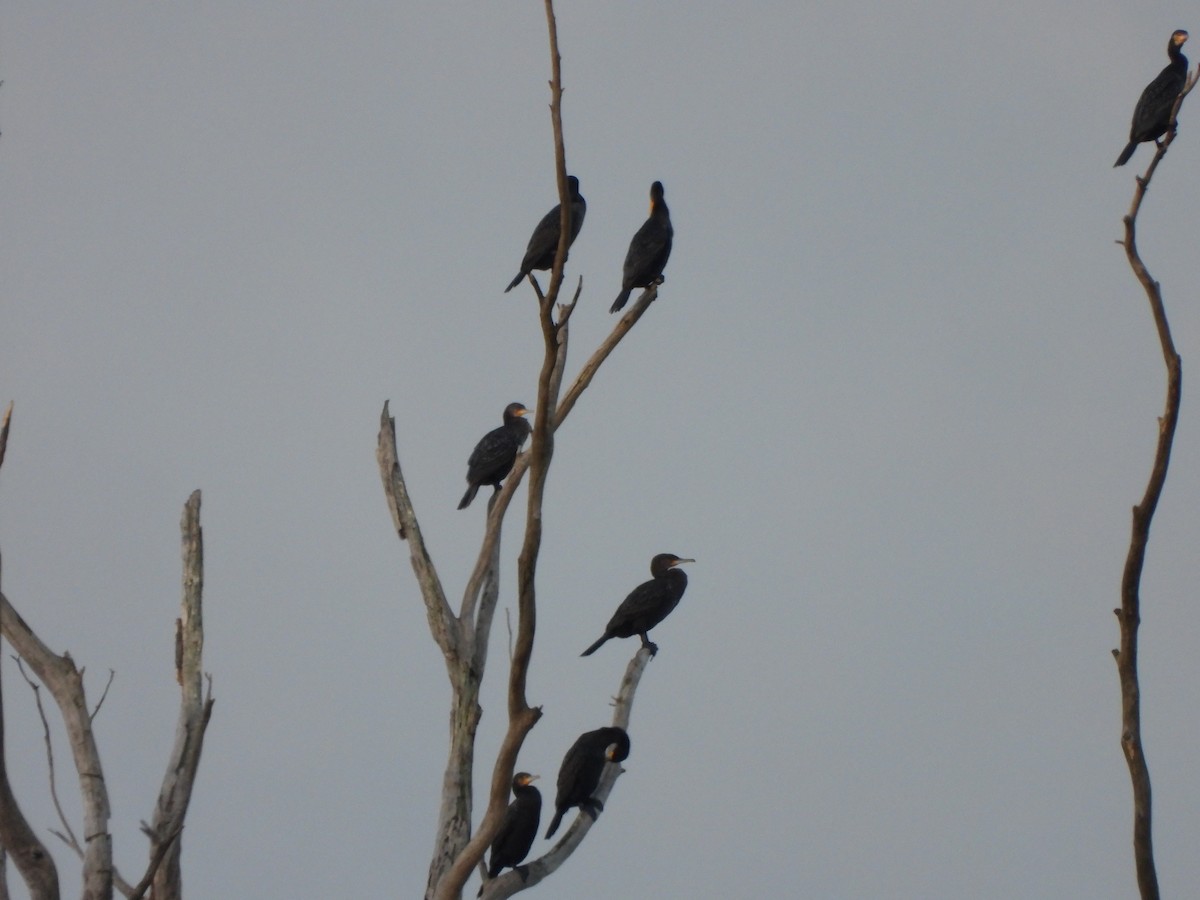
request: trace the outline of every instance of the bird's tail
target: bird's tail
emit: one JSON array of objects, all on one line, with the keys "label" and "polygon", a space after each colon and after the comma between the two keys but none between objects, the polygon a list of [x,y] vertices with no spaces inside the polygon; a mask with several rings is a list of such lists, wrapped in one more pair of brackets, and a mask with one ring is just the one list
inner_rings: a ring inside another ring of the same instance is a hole
[{"label": "bird's tail", "polygon": [[597,650],[609,639],[609,635],[606,634],[595,642],[580,655],[583,656],[587,656],[592,654]]},{"label": "bird's tail", "polygon": [[631,289],[625,289],[618,296],[610,308],[610,313],[616,312],[622,309],[626,304],[631,293]]},{"label": "bird's tail", "polygon": [[526,274],[525,272],[520,272],[505,289],[505,293],[509,292],[521,282],[525,278]]},{"label": "bird's tail", "polygon": [[555,815],[550,824],[545,836],[546,839],[550,839],[557,829],[565,812],[566,808],[562,808],[557,810]]},{"label": "bird's tail", "polygon": [[1118,167],[1127,163],[1135,151],[1137,146],[1137,142],[1131,141],[1126,146],[1114,164],[1114,167]]},{"label": "bird's tail", "polygon": [[471,484],[458,505],[457,509],[465,509],[471,504],[477,492],[479,485]]}]

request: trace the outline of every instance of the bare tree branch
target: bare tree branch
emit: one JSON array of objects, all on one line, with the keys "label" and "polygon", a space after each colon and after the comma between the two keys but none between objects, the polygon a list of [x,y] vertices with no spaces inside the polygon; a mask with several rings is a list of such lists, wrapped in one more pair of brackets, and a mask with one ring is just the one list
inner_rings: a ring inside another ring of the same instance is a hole
[{"label": "bare tree branch", "polygon": [[455,618],[448,604],[434,565],[425,546],[423,538],[399,463],[396,447],[395,422],[385,401],[381,418],[376,455],[383,479],[385,494],[398,536],[409,545],[411,563],[426,606],[431,632],[445,656],[449,665],[460,649],[461,637]]},{"label": "bare tree branch", "polygon": [[1121,745],[1131,777],[1134,801],[1134,855],[1138,885],[1142,900],[1158,900],[1159,891],[1152,844],[1151,783],[1141,737],[1140,692],[1137,664],[1137,636],[1140,623],[1140,583],[1151,524],[1166,478],[1180,407],[1182,364],[1172,338],[1159,285],[1151,276],[1136,248],[1136,219],[1153,174],[1176,135],[1176,117],[1184,98],[1196,84],[1197,76],[1193,73],[1175,103],[1168,131],[1144,175],[1138,178],[1130,211],[1124,218],[1125,237],[1122,242],[1131,268],[1147,295],[1157,330],[1167,372],[1167,388],[1164,414],[1159,419],[1159,433],[1153,466],[1142,501],[1132,510],[1131,538],[1121,583],[1121,608],[1114,610],[1120,625],[1120,648],[1113,651],[1117,664],[1122,696],[1122,724]]},{"label": "bare tree branch", "polygon": [[0,595],[0,623],[4,635],[28,664],[37,678],[49,689],[63,717],[79,779],[84,815],[83,842],[85,847],[84,872],[84,900],[108,900],[112,890],[112,843],[107,824],[111,815],[103,771],[91,726],[81,672],[75,666],[69,654],[56,655],[40,640],[7,599]]},{"label": "bare tree branch", "polygon": [[19,671],[34,695],[36,708],[42,723],[48,770],[48,778],[51,798],[60,822],[65,833],[51,830],[58,837],[82,859],[84,852],[62,808],[57,791],[55,767],[51,734],[40,692],[40,687],[26,672],[19,656],[15,657]]},{"label": "bare tree branch", "polygon": [[[58,900],[59,894],[57,871],[52,858],[34,832],[20,809],[9,780],[6,758],[2,681],[0,681],[0,845],[4,850],[4,862],[10,854],[29,891],[32,900]],[[4,595],[0,590],[0,632],[12,642],[10,632],[17,622],[24,626]],[[0,426],[0,466],[2,466],[8,439],[12,408],[11,401]],[[0,894],[7,896],[7,884],[5,879],[0,885]],[[0,868],[0,878],[6,879],[6,865]]]},{"label": "bare tree branch", "polygon": [[[200,521],[201,494],[198,489],[192,493],[185,505],[181,522],[183,570],[181,611],[182,657],[178,675],[181,687],[181,704],[174,745],[162,783],[152,824],[148,831],[151,841],[151,860],[140,888],[152,883],[154,900],[182,900],[182,889],[180,837],[198,771],[205,732],[212,713],[211,679],[206,692],[202,666],[203,634],[202,598],[203,586],[203,537]],[[135,888],[134,897],[141,896]]]},{"label": "bare tree branch", "polygon": [[95,707],[91,712],[89,716],[90,720],[94,721],[102,706],[107,696],[112,684],[115,679],[115,670],[110,668],[109,673],[109,678],[105,686],[101,696],[97,702]]}]

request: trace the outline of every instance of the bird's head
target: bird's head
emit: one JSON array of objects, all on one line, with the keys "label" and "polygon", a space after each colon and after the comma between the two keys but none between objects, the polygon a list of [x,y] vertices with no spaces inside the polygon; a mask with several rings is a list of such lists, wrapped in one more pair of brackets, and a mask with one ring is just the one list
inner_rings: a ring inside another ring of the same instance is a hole
[{"label": "bird's head", "polygon": [[665,197],[663,184],[659,181],[655,181],[652,185],[650,191],[650,211],[653,212],[656,207],[664,202]]},{"label": "bird's head", "polygon": [[505,422],[509,422],[528,415],[530,411],[526,408],[524,404],[517,402],[512,402],[505,408],[503,417]]},{"label": "bird's head", "polygon": [[514,776],[513,783],[514,788],[517,787],[524,787],[529,785],[540,777],[538,775],[525,772],[519,772]]},{"label": "bird's head", "polygon": [[695,560],[690,558],[682,558],[670,553],[661,553],[654,557],[651,564],[651,573],[657,577],[661,576],[671,569],[682,564],[687,563],[695,562]]}]

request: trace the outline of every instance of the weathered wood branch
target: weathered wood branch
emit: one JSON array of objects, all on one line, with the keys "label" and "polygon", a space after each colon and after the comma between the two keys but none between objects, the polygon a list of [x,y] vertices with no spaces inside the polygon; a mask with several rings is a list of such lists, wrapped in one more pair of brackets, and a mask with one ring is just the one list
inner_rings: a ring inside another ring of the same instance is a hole
[{"label": "weathered wood branch", "polygon": [[1140,691],[1137,662],[1140,615],[1140,585],[1151,523],[1165,483],[1180,407],[1182,379],[1182,363],[1173,341],[1160,288],[1141,259],[1136,244],[1136,220],[1151,179],[1176,134],[1175,119],[1185,96],[1196,84],[1197,74],[1191,75],[1172,112],[1171,126],[1143,176],[1138,178],[1130,210],[1124,219],[1124,246],[1131,269],[1147,295],[1158,334],[1167,374],[1165,410],[1159,420],[1159,432],[1151,473],[1141,502],[1133,508],[1130,541],[1121,582],[1121,608],[1114,610],[1119,622],[1120,647],[1113,651],[1117,663],[1122,699],[1122,729],[1120,741],[1132,782],[1134,814],[1133,845],[1137,880],[1142,900],[1159,900],[1159,889],[1153,852],[1151,782],[1141,734]]},{"label": "weathered wood branch", "polygon": [[83,871],[83,900],[108,900],[112,894],[112,840],[107,827],[111,814],[105,781],[93,732],[83,682],[83,672],[77,669],[69,654],[56,655],[40,640],[7,599],[0,595],[0,625],[5,636],[53,696],[63,718],[78,775],[84,816],[83,837],[85,852]]},{"label": "weathered wood branch", "polygon": [[[11,856],[33,900],[58,900],[59,894],[57,871],[52,858],[31,827],[20,809],[12,789],[7,770],[3,705],[3,686],[0,680],[0,843],[5,851],[5,859]],[[18,623],[27,628],[0,590],[0,632],[6,638]],[[8,438],[13,406],[10,402],[0,426],[0,467],[3,463]],[[0,885],[0,890],[7,897],[7,881]],[[0,868],[0,877],[7,873]]]},{"label": "weathered wood branch", "polygon": [[410,550],[410,559],[426,608],[431,632],[451,667],[460,650],[461,635],[424,541],[399,463],[396,446],[395,421],[389,414],[389,403],[385,401],[381,417],[376,456],[380,469],[389,510],[400,539],[407,542]]},{"label": "weathered wood branch", "polygon": [[139,900],[152,884],[154,900],[180,900],[183,896],[181,866],[181,833],[198,771],[205,732],[212,712],[211,680],[206,693],[202,666],[203,634],[202,598],[203,584],[203,537],[200,521],[201,492],[197,490],[192,493],[185,505],[181,521],[182,565],[182,590],[181,613],[177,626],[180,637],[176,676],[181,688],[181,701],[174,745],[162,783],[152,823],[146,831],[150,839],[150,861],[147,871],[131,896],[132,900]]}]

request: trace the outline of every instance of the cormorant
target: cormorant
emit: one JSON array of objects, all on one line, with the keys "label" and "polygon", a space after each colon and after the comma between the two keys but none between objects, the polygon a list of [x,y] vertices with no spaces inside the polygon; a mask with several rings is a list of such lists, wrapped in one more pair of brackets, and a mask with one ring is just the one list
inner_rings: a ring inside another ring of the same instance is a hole
[{"label": "cormorant", "polygon": [[[552,268],[561,233],[561,203],[556,205],[544,216],[535,229],[530,239],[518,274],[505,290],[507,294],[533,270],[547,270]],[[579,179],[573,175],[567,177],[570,202],[570,233],[568,247],[574,242],[582,226],[586,213],[586,201],[579,191]]]},{"label": "cormorant", "polygon": [[1114,167],[1123,165],[1132,157],[1138,143],[1154,141],[1167,132],[1171,121],[1171,114],[1176,98],[1186,85],[1188,61],[1180,49],[1188,38],[1188,31],[1176,30],[1171,36],[1167,49],[1170,62],[1144,90],[1139,99],[1133,115],[1129,142],[1115,162]]},{"label": "cormorant", "polygon": [[503,425],[493,430],[480,439],[469,458],[467,477],[469,486],[457,508],[463,509],[470,505],[480,485],[490,485],[498,492],[501,483],[511,470],[521,446],[533,428],[524,417],[528,411],[522,403],[514,402],[506,407],[503,414]]},{"label": "cormorant", "polygon": [[545,836],[548,840],[556,831],[566,810],[572,807],[578,807],[594,819],[603,808],[603,804],[592,796],[598,785],[606,762],[621,762],[629,756],[630,740],[624,729],[609,726],[582,734],[565,755],[557,778],[556,811]]},{"label": "cormorant", "polygon": [[687,587],[687,575],[675,567],[681,564],[696,561],[666,553],[656,555],[651,563],[652,580],[643,583],[634,589],[620,605],[610,620],[602,637],[583,652],[582,656],[590,655],[612,637],[625,638],[640,635],[642,646],[649,649],[652,655],[656,654],[658,647],[648,639],[648,631],[666,618],[678,604]]},{"label": "cormorant", "polygon": [[531,784],[539,776],[519,771],[512,780],[513,801],[508,806],[502,826],[491,845],[488,872],[488,879],[496,878],[504,867],[516,867],[525,859],[536,837],[540,820],[542,801],[540,791]]},{"label": "cormorant", "polygon": [[673,236],[673,229],[661,182],[657,181],[652,184],[650,191],[650,215],[631,241],[624,264],[622,290],[610,309],[610,314],[623,308],[634,288],[643,288],[663,282],[662,273],[671,252]]}]

